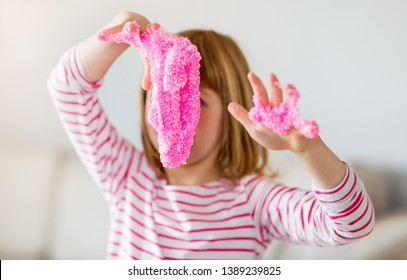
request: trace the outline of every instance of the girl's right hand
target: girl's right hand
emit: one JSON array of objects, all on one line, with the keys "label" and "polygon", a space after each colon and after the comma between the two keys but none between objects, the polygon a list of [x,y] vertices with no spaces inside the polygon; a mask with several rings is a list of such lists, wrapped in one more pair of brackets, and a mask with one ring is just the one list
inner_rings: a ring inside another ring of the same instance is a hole
[{"label": "girl's right hand", "polygon": [[[85,73],[89,80],[93,81],[97,81],[104,77],[104,76],[110,67],[114,62],[129,46],[127,43],[120,44],[109,42],[101,42],[98,38],[98,32],[97,32],[80,44],[78,47],[81,60]],[[139,14],[133,12],[129,12],[122,12],[117,15],[105,26],[101,29],[106,29],[111,33],[121,32],[125,24],[130,21],[136,21],[140,26],[141,31],[145,29],[150,23],[147,18]],[[143,56],[142,57],[144,64],[144,74],[142,80],[142,88],[147,89],[151,88],[150,73],[150,66],[147,59]]]},{"label": "girl's right hand", "polygon": [[[137,13],[131,12],[126,11],[119,14],[114,18],[112,22],[108,24],[109,27],[105,28],[109,33],[114,34],[122,31],[124,26],[128,22],[137,21],[140,27],[140,32],[144,31],[150,24],[147,18]],[[151,81],[150,69],[150,65],[147,57],[141,51],[137,50],[139,54],[143,61],[144,67],[144,71],[141,85],[144,90],[149,90],[152,84]],[[126,50],[128,45],[124,43]],[[156,25],[158,23],[153,23]]]}]

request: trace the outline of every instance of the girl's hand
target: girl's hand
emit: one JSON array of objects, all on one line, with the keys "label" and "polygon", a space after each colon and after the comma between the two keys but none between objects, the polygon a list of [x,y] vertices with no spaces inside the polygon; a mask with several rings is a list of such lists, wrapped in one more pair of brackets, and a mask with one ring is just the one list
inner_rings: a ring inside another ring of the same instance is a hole
[{"label": "girl's hand", "polygon": [[[297,130],[293,128],[289,131],[287,135],[279,135],[274,133],[269,129],[260,124],[255,124],[249,119],[247,110],[235,102],[231,102],[228,107],[229,112],[242,124],[254,140],[268,149],[277,150],[289,150],[294,151],[300,161],[311,176],[315,184],[321,188],[329,189],[338,185],[343,179],[346,173],[346,167],[342,162],[325,144],[319,136],[313,139],[307,138]],[[270,74],[271,97],[269,101],[266,89],[259,78],[254,73],[249,73],[248,77],[254,92],[258,92],[262,101],[263,105],[272,104],[277,105],[282,102],[282,91],[274,74]]]},{"label": "girl's hand", "polygon": [[[231,102],[228,107],[229,112],[242,124],[253,139],[266,148],[272,150],[290,150],[296,152],[303,152],[310,148],[315,143],[318,141],[319,137],[312,139],[307,138],[295,128],[291,129],[286,135],[279,135],[275,133],[261,124],[254,123],[249,119],[247,110],[236,102]],[[250,72],[248,78],[252,87],[253,91],[259,93],[263,105],[273,104],[274,106],[278,106],[283,100],[283,92],[280,86],[277,78],[274,74],[270,74],[269,79],[271,90],[270,101],[266,89],[261,81],[254,73]]]},{"label": "girl's hand", "polygon": [[[147,18],[139,14],[132,12],[122,12],[115,17],[113,21],[108,26],[114,25],[106,29],[109,33],[114,34],[122,31],[124,26],[128,22],[137,21],[140,27],[140,32],[144,31],[150,24]],[[150,66],[148,59],[140,50],[138,52],[143,61],[144,65],[144,71],[142,79],[142,85],[141,83],[142,88],[146,90],[150,89],[151,85]],[[155,29],[159,28],[159,25],[157,23],[153,23]]]},{"label": "girl's hand", "polygon": [[127,22],[136,21],[140,26],[140,30],[143,31],[150,23],[148,19],[141,15],[133,12],[125,11],[127,12],[122,12],[115,16],[113,20],[106,25],[104,29],[107,29],[110,33],[114,34],[115,33],[121,32],[124,26]]},{"label": "girl's hand", "polygon": [[[130,46],[124,43],[122,44],[118,44],[111,42],[101,42],[98,38],[98,33],[91,36],[79,45],[79,51],[85,72],[89,80],[94,81],[101,80],[115,60]],[[107,29],[111,33],[121,32],[125,24],[130,21],[136,21],[140,26],[141,31],[145,29],[150,23],[147,18],[139,14],[131,12],[121,12],[112,19],[103,29]],[[144,74],[142,80],[142,87],[147,90],[151,87],[150,72],[150,66],[148,60],[141,54],[144,64]]]}]

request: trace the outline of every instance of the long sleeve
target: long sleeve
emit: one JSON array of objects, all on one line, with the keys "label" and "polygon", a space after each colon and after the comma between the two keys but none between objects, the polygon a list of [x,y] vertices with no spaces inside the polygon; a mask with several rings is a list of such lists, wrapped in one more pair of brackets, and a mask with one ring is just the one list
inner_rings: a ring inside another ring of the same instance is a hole
[{"label": "long sleeve", "polygon": [[109,201],[119,192],[126,182],[131,166],[138,163],[133,161],[141,161],[142,154],[138,151],[127,141],[119,134],[109,121],[98,99],[97,90],[102,85],[100,81],[94,82],[90,82],[86,77],[81,65],[77,48],[73,47],[64,54],[55,68],[50,75],[48,81],[48,88],[51,95],[58,114],[71,141],[81,160],[98,185],[102,188],[105,196]]},{"label": "long sleeve", "polygon": [[274,239],[279,239],[302,244],[310,244],[320,246],[339,246],[355,241],[367,235],[373,230],[374,220],[374,211],[373,206],[365,190],[363,183],[352,169],[347,166],[347,172],[342,182],[333,189],[321,189],[314,185],[311,191],[296,189],[273,183],[271,187],[269,182],[257,185],[269,184],[266,188],[253,187],[251,199],[256,201],[253,205],[253,218],[258,221],[261,239],[266,243]]}]

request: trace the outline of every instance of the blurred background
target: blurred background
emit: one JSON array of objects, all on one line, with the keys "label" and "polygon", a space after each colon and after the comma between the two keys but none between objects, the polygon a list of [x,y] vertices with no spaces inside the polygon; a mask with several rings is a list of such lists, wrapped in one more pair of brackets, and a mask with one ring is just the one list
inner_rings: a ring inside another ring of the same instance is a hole
[{"label": "blurred background", "polygon": [[[268,259],[407,259],[407,109],[407,2],[402,0],[347,0],[337,1],[315,0],[201,0],[197,1],[185,0],[0,0],[0,259],[104,259],[109,225],[109,213],[101,194],[77,158],[57,116],[47,91],[46,82],[49,74],[62,54],[71,46],[78,43],[101,28],[120,11],[129,10],[141,13],[173,33],[192,28],[212,29],[229,35],[237,41],[246,55],[252,70],[265,80],[269,72],[276,72],[282,84],[293,83],[302,95],[299,104],[303,118],[318,120],[322,138],[341,159],[351,164],[364,181],[375,206],[377,221],[375,230],[370,236],[354,244],[338,248],[316,248],[274,242],[264,255]],[[121,133],[140,148],[137,92],[143,67],[135,50],[128,50],[113,66],[105,78],[100,94],[102,102],[111,120]],[[281,173],[279,180],[290,185],[309,188],[310,179],[292,155],[285,152],[270,152],[272,167]]]}]

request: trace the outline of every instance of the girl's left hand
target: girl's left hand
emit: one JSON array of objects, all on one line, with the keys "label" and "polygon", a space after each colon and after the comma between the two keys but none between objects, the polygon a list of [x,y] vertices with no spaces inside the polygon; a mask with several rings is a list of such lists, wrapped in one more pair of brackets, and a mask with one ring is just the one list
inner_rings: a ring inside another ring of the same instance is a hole
[{"label": "girl's left hand", "polygon": [[[313,143],[318,142],[319,137],[312,139],[307,138],[295,128],[291,129],[286,135],[279,135],[275,133],[261,124],[253,123],[248,116],[248,111],[239,104],[235,102],[231,102],[228,106],[229,111],[245,128],[252,138],[267,149],[276,150],[289,150],[300,153],[305,151],[311,147]],[[269,76],[271,91],[271,97],[269,101],[267,91],[262,82],[254,73],[250,72],[248,78],[254,92],[259,93],[263,105],[273,104],[274,106],[278,106],[283,100],[283,93],[277,78],[273,73]]]}]

